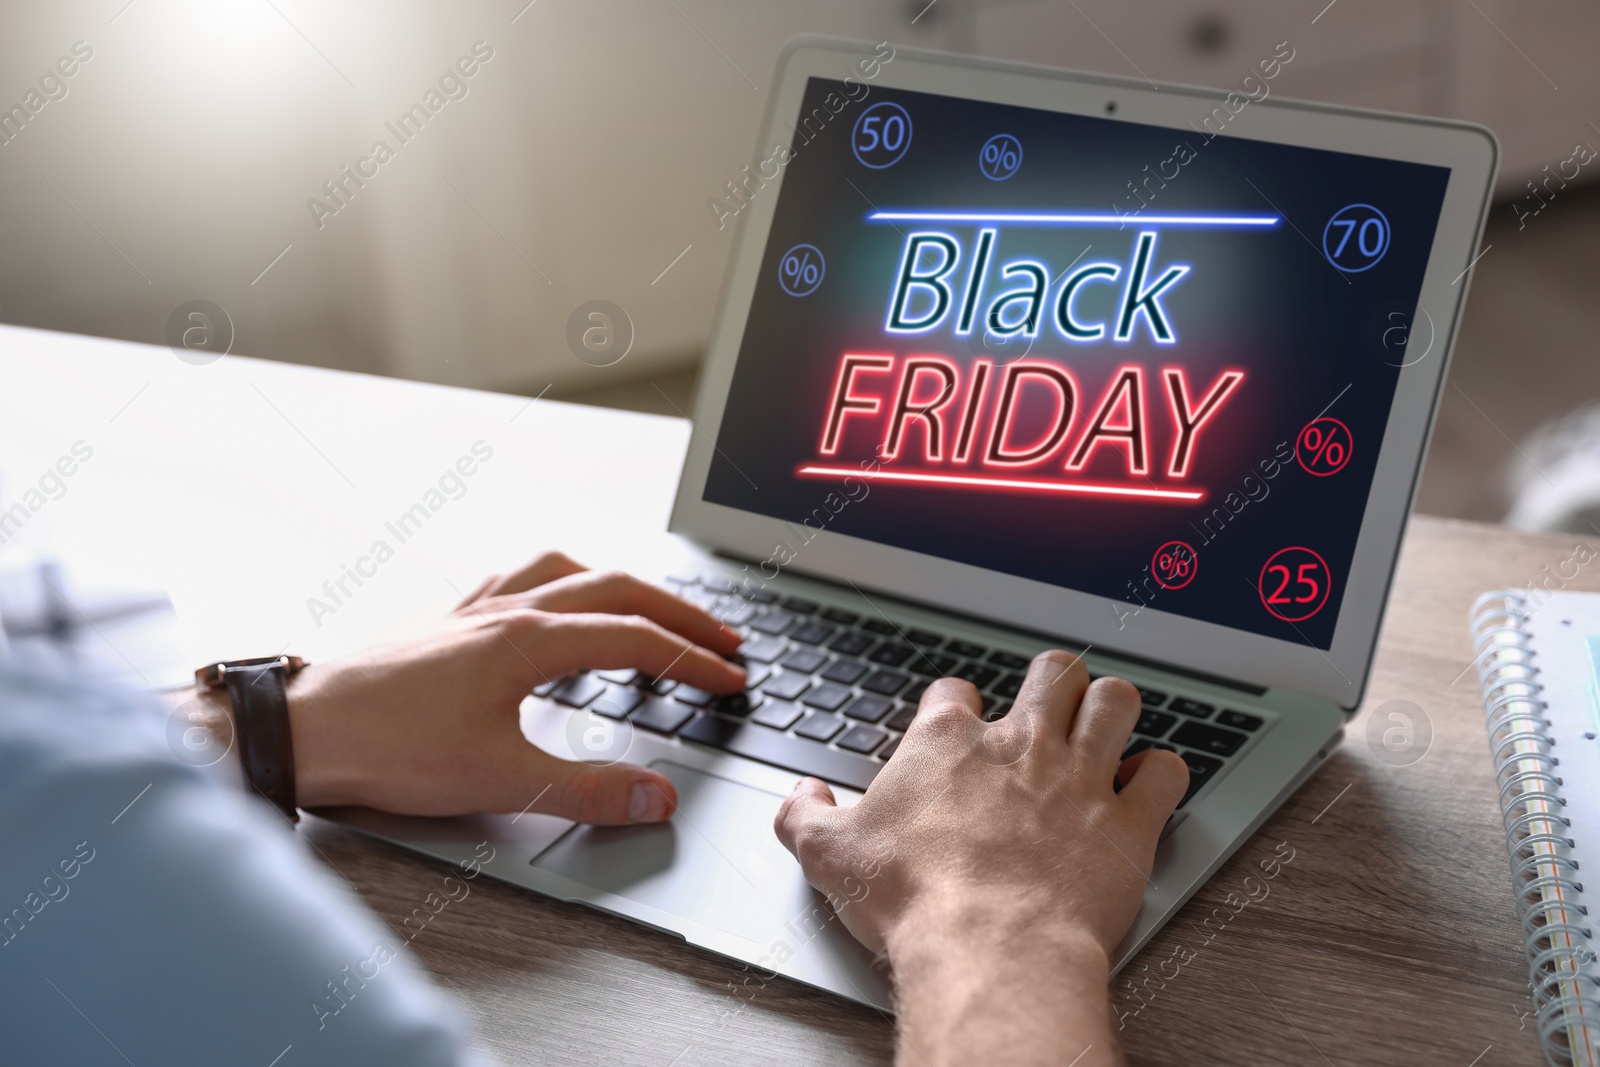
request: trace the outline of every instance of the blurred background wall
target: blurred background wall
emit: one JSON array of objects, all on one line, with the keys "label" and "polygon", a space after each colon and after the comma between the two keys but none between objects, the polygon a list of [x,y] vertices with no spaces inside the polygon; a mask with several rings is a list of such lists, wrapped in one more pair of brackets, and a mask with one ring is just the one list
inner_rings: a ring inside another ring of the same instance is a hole
[{"label": "blurred background wall", "polygon": [[[819,32],[1231,89],[1282,41],[1295,51],[1273,89],[1279,95],[1469,119],[1493,127],[1504,147],[1500,192],[1422,496],[1424,510],[1493,520],[1505,514],[1520,440],[1545,417],[1600,393],[1600,374],[1588,359],[1600,205],[1583,186],[1600,162],[1534,196],[1530,184],[1571,170],[1577,145],[1600,145],[1600,5],[1576,0],[1173,0],[458,0],[131,0],[27,4],[0,2],[0,121],[0,321],[165,344],[174,312],[191,300],[210,300],[232,321],[234,352],[415,379],[661,410],[685,409],[731,241],[708,204],[754,155],[755,139],[780,44],[794,33]],[[599,368],[574,358],[564,338],[572,310],[592,298],[613,301],[631,317],[636,337],[625,361]]]}]

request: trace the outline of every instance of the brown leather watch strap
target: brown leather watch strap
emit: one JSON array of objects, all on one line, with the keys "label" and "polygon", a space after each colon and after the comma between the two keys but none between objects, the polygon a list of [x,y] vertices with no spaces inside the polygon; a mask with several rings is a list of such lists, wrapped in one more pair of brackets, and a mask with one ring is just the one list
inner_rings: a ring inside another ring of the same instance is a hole
[{"label": "brown leather watch strap", "polygon": [[244,775],[251,785],[293,822],[298,822],[293,752],[285,681],[291,669],[284,659],[262,664],[246,663],[226,665],[220,678],[230,694]]}]

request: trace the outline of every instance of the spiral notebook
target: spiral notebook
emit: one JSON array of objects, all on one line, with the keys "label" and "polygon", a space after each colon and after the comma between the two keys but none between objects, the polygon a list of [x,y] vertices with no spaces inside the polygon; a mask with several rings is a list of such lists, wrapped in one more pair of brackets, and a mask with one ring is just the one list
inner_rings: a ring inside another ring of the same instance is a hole
[{"label": "spiral notebook", "polygon": [[1600,594],[1501,589],[1484,595],[1472,607],[1471,622],[1490,747],[1495,764],[1518,913],[1521,919],[1541,1042],[1550,1063],[1600,1067],[1600,959],[1583,881],[1593,882],[1595,902],[1600,903],[1600,659]]}]

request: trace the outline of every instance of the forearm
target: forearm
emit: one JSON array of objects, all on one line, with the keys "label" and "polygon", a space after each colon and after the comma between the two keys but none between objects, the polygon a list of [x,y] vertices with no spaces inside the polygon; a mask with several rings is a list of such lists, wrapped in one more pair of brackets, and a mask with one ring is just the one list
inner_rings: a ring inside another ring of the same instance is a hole
[{"label": "forearm", "polygon": [[899,1016],[899,1063],[936,1065],[987,1062],[1095,1067],[1122,1063],[1121,1051],[1112,1031],[1109,1002],[1109,965],[1103,950],[1088,933],[1054,917],[1038,917],[1014,900],[966,902],[947,901],[926,905],[899,924],[887,947],[895,971]]}]

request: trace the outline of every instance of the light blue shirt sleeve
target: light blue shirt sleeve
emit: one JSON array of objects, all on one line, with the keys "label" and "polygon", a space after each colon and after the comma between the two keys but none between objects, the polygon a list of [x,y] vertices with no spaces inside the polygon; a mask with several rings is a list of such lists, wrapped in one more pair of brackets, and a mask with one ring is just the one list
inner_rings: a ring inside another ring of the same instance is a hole
[{"label": "light blue shirt sleeve", "polygon": [[352,889],[310,856],[306,846],[271,807],[215,774],[178,760],[167,740],[168,711],[149,697],[80,684],[0,658],[0,1058],[9,1063],[318,1065],[323,1064],[447,1065],[482,1062],[455,1007],[435,988],[392,929],[364,907]]}]

